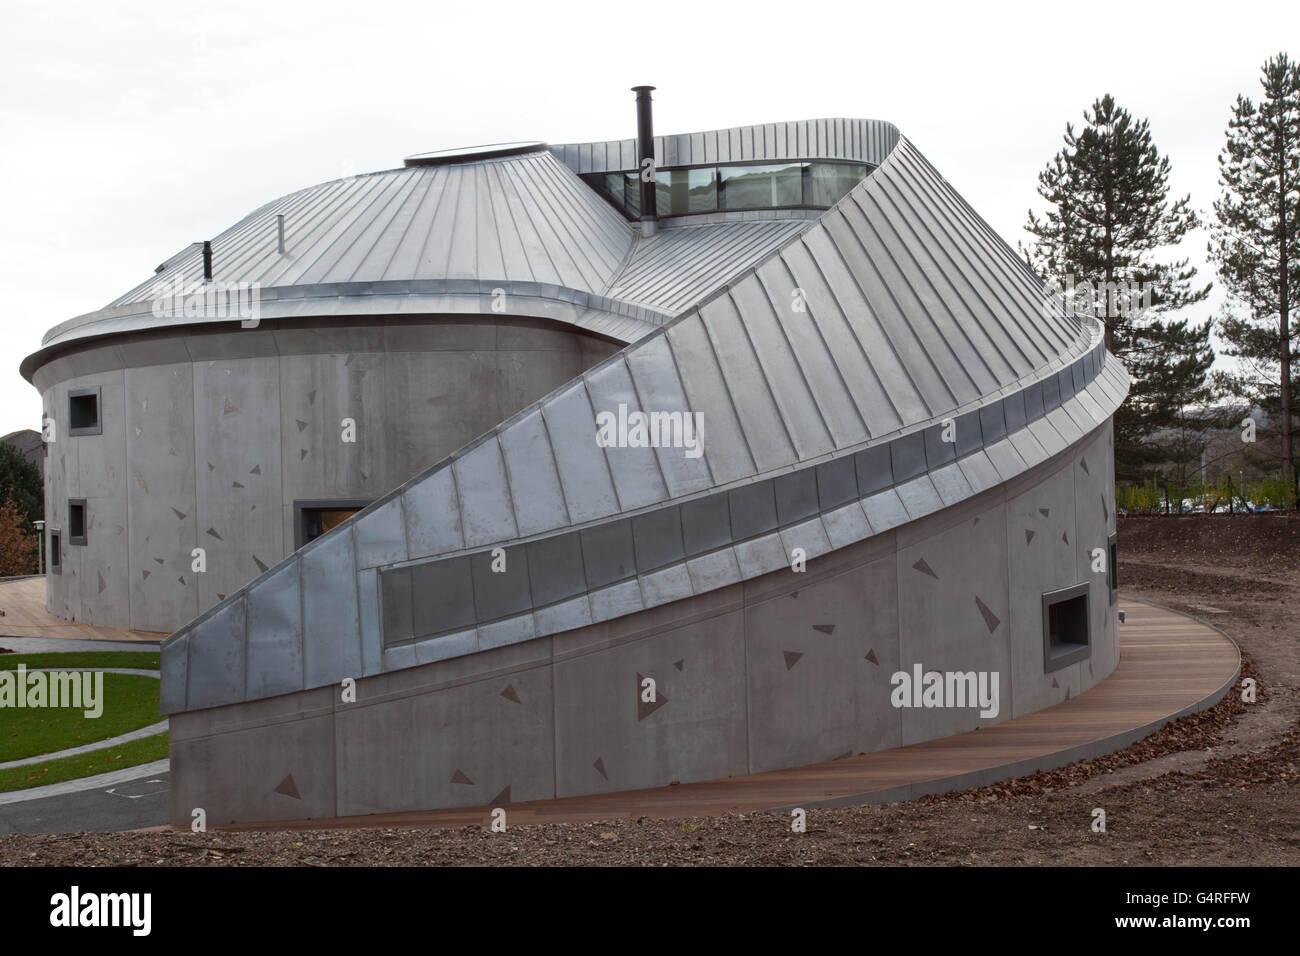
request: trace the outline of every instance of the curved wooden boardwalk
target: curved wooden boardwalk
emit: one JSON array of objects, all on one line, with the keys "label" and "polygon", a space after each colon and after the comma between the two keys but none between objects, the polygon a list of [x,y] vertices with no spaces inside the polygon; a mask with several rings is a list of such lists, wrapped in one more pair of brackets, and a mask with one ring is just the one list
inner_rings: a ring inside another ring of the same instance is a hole
[{"label": "curved wooden boardwalk", "polygon": [[0,580],[0,609],[5,612],[0,618],[0,637],[29,638],[58,638],[63,639],[138,642],[156,642],[166,637],[165,633],[144,632],[70,621],[50,614],[45,608],[45,581],[43,575]]},{"label": "curved wooden boardwalk", "polygon": [[[1236,682],[1241,658],[1235,645],[1219,631],[1184,615],[1132,599],[1120,598],[1128,620],[1120,626],[1120,662],[1111,676],[1096,687],[1062,704],[971,733],[877,753],[779,771],[662,788],[507,804],[509,825],[640,817],[671,818],[804,807],[824,807],[900,801],[926,794],[978,786],[1114,752],[1152,733],[1167,721],[1215,705]],[[487,825],[491,807],[465,808],[217,827],[231,830],[363,827]]]}]

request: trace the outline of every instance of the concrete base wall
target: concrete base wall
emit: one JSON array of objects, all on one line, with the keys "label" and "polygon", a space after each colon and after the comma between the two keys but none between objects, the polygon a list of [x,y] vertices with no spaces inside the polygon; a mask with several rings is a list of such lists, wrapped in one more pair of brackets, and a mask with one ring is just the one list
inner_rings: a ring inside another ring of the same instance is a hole
[{"label": "concrete base wall", "polygon": [[[803,573],[785,570],[650,610],[534,641],[359,679],[355,702],[345,703],[335,686],[172,716],[173,821],[185,825],[198,806],[214,824],[489,804],[667,785],[802,765],[939,738],[1056,704],[1104,679],[1117,664],[1116,627],[1106,574],[1093,569],[1092,550],[1105,547],[1114,526],[1110,424],[1034,470],[953,507],[810,561]],[[1000,713],[987,721],[973,708],[894,708],[891,676],[919,663],[927,671],[985,671],[999,674]],[[1041,594],[1089,581],[1092,652],[1087,659],[1050,673],[1044,667]],[[655,680],[655,701],[642,700],[643,679]]]},{"label": "concrete base wall", "polygon": [[[124,338],[119,344],[86,346],[47,363],[34,377],[55,434],[48,446],[45,512],[49,529],[62,532],[63,571],[47,576],[47,609],[69,620],[171,633],[295,550],[295,500],[376,499],[615,351],[617,344],[537,319],[438,317],[318,323],[303,322]],[[68,434],[68,391],[100,388],[102,434],[73,437]],[[67,536],[68,498],[87,499],[87,544],[71,545]],[[206,550],[206,571],[192,570],[196,546]],[[344,441],[343,419],[355,421],[355,442]]]}]

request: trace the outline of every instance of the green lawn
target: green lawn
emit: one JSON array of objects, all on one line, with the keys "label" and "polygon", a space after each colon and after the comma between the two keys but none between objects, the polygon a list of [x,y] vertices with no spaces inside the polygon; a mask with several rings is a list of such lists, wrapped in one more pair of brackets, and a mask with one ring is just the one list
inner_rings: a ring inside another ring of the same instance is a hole
[{"label": "green lawn", "polygon": [[81,755],[53,760],[45,763],[0,770],[0,792],[20,790],[98,774],[151,762],[169,757],[169,735],[165,732],[157,735]]},{"label": "green lawn", "polygon": [[14,670],[21,663],[29,669],[38,668],[122,668],[152,670],[159,670],[159,651],[152,650],[147,652],[98,651],[13,654],[0,654],[0,670]]},{"label": "green lawn", "polygon": [[[98,718],[86,718],[84,709],[65,707],[19,708],[7,707],[0,709],[0,762],[49,753],[106,739],[160,721],[159,700],[159,679],[147,676],[104,674],[102,712]],[[69,666],[63,660],[58,665]]]}]

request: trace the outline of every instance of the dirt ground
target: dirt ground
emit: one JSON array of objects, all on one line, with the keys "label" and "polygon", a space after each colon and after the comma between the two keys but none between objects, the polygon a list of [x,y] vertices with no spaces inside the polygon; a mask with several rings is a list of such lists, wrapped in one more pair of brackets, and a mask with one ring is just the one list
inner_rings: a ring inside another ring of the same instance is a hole
[{"label": "dirt ground", "polygon": [[[754,814],[683,820],[651,820],[517,826],[500,835],[480,827],[201,834],[177,831],[0,837],[0,862],[11,864],[96,865],[944,865],[1297,865],[1300,856],[1300,518],[1265,515],[1120,518],[1121,588],[1125,593],[1198,616],[1233,636],[1247,656],[1244,672],[1259,682],[1259,700],[1246,705],[1233,693],[1214,708],[1171,724],[1122,753],[997,785],[903,804],[807,812],[807,833],[793,834],[786,815]],[[1091,831],[1095,807],[1106,810],[1106,832]]]}]

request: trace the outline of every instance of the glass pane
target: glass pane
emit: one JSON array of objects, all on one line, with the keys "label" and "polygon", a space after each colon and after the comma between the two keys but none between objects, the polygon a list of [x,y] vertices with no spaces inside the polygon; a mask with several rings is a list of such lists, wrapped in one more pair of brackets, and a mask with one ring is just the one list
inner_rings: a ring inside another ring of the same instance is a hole
[{"label": "glass pane", "polygon": [[813,163],[811,167],[811,194],[808,200],[810,205],[830,207],[837,202],[865,177],[865,167],[845,164]]},{"label": "glass pane", "polygon": [[639,174],[635,173],[622,173],[624,181],[624,206],[630,216],[634,218],[640,218],[640,187]]},{"label": "glass pane", "polygon": [[722,210],[765,208],[801,205],[803,201],[802,192],[802,164],[720,167],[721,186],[720,195]]},{"label": "glass pane", "polygon": [[661,216],[713,211],[717,209],[717,188],[716,167],[697,169],[659,170],[656,176],[656,212]]}]

